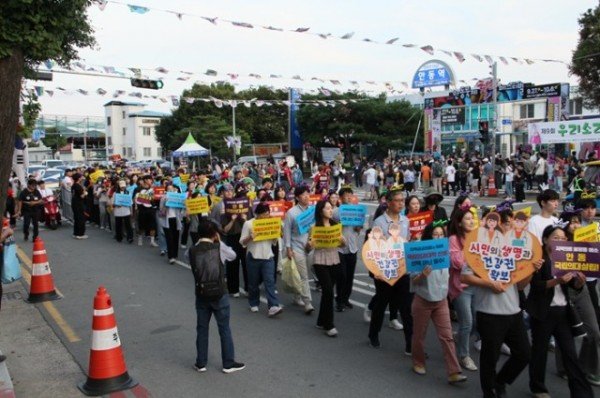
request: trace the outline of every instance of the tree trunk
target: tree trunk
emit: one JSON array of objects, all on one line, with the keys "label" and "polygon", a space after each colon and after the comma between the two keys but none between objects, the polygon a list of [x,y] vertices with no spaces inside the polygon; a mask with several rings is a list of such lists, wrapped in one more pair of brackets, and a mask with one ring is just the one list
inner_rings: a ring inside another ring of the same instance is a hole
[{"label": "tree trunk", "polygon": [[13,154],[15,139],[19,117],[19,99],[24,68],[24,58],[21,50],[16,50],[8,57],[0,59],[0,155],[0,214],[4,216],[7,197],[9,179],[11,175]]}]

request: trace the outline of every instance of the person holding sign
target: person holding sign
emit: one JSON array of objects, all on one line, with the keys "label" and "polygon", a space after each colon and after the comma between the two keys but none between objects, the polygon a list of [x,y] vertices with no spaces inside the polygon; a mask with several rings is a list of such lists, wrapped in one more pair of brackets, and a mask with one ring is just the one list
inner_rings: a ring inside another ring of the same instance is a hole
[{"label": "person holding sign", "polygon": [[[326,335],[330,337],[336,337],[338,332],[334,325],[334,286],[340,266],[340,259],[337,247],[345,245],[344,239],[341,233],[341,227],[339,230],[339,236],[328,239],[327,242],[321,242],[317,237],[315,228],[322,227],[331,227],[337,225],[337,222],[333,220],[333,207],[329,201],[323,200],[317,203],[315,209],[315,226],[311,231],[311,236],[307,243],[307,249],[311,251],[314,247],[314,269],[322,288],[322,294],[316,328],[324,329]],[[335,246],[331,245],[329,241],[335,241]]]},{"label": "person holding sign", "polygon": [[[412,305],[413,326],[412,349],[413,371],[420,375],[426,375],[424,345],[429,319],[433,322],[436,329],[438,338],[443,349],[447,370],[449,383],[465,382],[468,378],[461,374],[461,368],[456,356],[456,351],[452,331],[448,301],[447,300],[449,273],[448,268],[432,270],[431,265],[427,265],[421,273],[411,273],[411,291],[415,293]],[[441,220],[427,225],[423,231],[421,240],[442,239],[446,238],[444,226],[448,223]]]},{"label": "person holding sign", "polygon": [[526,301],[526,310],[531,315],[532,352],[529,370],[530,379],[529,384],[532,394],[548,394],[548,390],[545,384],[545,378],[548,347],[550,337],[554,336],[557,345],[560,349],[563,359],[571,397],[576,398],[594,397],[593,391],[577,358],[574,339],[571,329],[570,308],[568,284],[576,290],[581,290],[585,284],[585,276],[580,272],[569,272],[557,278],[552,275],[552,266],[550,241],[567,241],[566,234],[560,225],[550,225],[543,230],[542,239],[544,260],[541,269],[532,276],[530,291]]},{"label": "person holding sign", "polygon": [[[587,335],[583,337],[578,358],[579,362],[586,373],[586,379],[593,385],[600,385],[600,372],[598,352],[598,345],[600,345],[600,329],[597,321],[595,309],[591,298],[592,294],[596,294],[595,290],[596,278],[592,278],[586,277],[586,285],[579,291],[569,287],[569,295],[572,301],[573,307],[577,312],[582,322]],[[568,223],[565,232],[569,241],[573,241],[576,230],[580,229],[581,225],[581,220],[580,209],[572,212],[564,212],[558,217],[562,223]],[[562,361],[562,355],[557,354],[558,349],[555,352],[557,370],[559,374],[565,374],[564,361]],[[589,290],[593,289],[594,293]]]},{"label": "person holding sign", "polygon": [[126,188],[126,180],[120,179],[114,193],[110,197],[110,204],[114,209],[116,239],[118,243],[123,241],[123,226],[125,227],[127,243],[133,243],[133,230],[131,224],[131,206],[122,206],[117,204],[115,199],[117,195],[130,195],[129,191]]},{"label": "person holding sign", "polygon": [[[338,249],[340,257],[340,269],[336,283],[336,311],[341,312],[347,308],[352,310],[353,306],[349,301],[352,290],[357,259],[357,253],[360,247],[359,240],[359,236],[363,226],[343,226],[342,232],[346,245]],[[353,191],[349,186],[345,186],[340,189],[339,194],[342,205],[348,205],[352,203]],[[340,207],[334,209],[334,215],[333,217],[336,222],[340,222]]]},{"label": "person holding sign", "polygon": [[299,215],[308,210],[310,197],[309,188],[305,185],[300,185],[294,189],[294,193],[296,205],[287,212],[284,223],[284,242],[287,253],[287,257],[294,260],[296,264],[302,280],[303,287],[301,295],[297,295],[294,300],[294,303],[304,307],[305,314],[309,315],[314,311],[308,278],[308,271],[312,265],[313,261],[313,256],[312,251],[307,249],[308,237],[308,232],[301,233],[297,219]]},{"label": "person holding sign", "polygon": [[[275,263],[274,262],[273,245],[277,242],[277,238],[267,239],[262,239],[263,231],[257,227],[257,221],[272,219],[269,217],[270,209],[268,204],[262,202],[257,205],[255,210],[256,218],[245,222],[243,226],[240,238],[240,244],[246,249],[247,255],[246,261],[248,276],[248,300],[251,312],[255,313],[259,311],[260,297],[260,293],[259,286],[262,280],[264,285],[268,308],[268,317],[273,317],[281,313],[283,310],[279,303],[276,292],[274,274]],[[277,236],[281,235],[281,221],[277,218],[271,218],[276,221],[279,229]]]},{"label": "person holding sign", "polygon": [[[477,276],[468,263],[461,270],[460,281],[468,285],[473,292],[473,302],[476,313],[476,324],[481,340],[480,367],[480,382],[484,397],[491,397],[506,396],[506,384],[512,384],[523,370],[527,367],[531,354],[529,341],[520,306],[519,291],[526,287],[531,279],[531,275],[513,284],[481,278]],[[509,347],[511,355],[498,373],[495,369],[504,343]],[[536,270],[542,265],[542,259],[533,264]],[[452,234],[452,227],[448,230]]]},{"label": "person holding sign", "polygon": [[159,218],[160,226],[163,230],[166,238],[168,260],[170,264],[174,264],[178,257],[179,239],[180,232],[182,229],[182,223],[183,209],[180,208],[167,206],[168,197],[168,193],[179,193],[179,188],[170,183],[167,187],[167,194],[161,198],[159,205]]},{"label": "person holding sign", "polygon": [[[237,298],[240,294],[239,268],[241,263],[244,287],[244,291],[248,293],[248,280],[246,258],[246,251],[240,243],[241,232],[245,221],[251,217],[250,213],[251,209],[243,209],[241,204],[237,203],[230,208],[228,206],[228,200],[224,198],[224,213],[220,215],[220,224],[225,234],[226,244],[236,252],[237,256],[235,260],[226,262],[227,278],[228,289],[230,294]],[[235,188],[236,193],[234,199],[242,199],[246,198],[245,185],[238,183]],[[227,186],[225,197],[226,198],[232,194]]]}]

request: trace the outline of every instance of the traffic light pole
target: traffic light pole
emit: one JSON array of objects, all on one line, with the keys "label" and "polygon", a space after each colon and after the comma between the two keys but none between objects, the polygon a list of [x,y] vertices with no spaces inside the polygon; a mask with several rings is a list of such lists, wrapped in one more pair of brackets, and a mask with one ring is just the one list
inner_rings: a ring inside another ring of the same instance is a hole
[{"label": "traffic light pole", "polygon": [[232,115],[233,135],[233,161],[235,164],[236,160],[236,149],[237,151],[236,144],[236,139],[235,141],[236,135],[236,121],[235,116],[236,110],[236,106],[232,106]]},{"label": "traffic light pole", "polygon": [[493,128],[487,131],[491,139],[490,152],[490,158],[493,165],[495,164],[496,148],[496,133],[498,128],[497,103],[497,93],[498,89],[497,72],[497,63],[495,62],[491,65],[492,69],[493,99],[493,110],[494,114],[493,121]]}]

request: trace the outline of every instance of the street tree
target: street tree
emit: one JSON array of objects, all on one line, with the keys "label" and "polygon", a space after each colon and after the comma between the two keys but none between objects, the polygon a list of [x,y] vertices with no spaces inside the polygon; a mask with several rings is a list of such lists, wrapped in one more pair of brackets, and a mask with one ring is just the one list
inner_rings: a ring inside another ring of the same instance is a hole
[{"label": "street tree", "polygon": [[92,29],[86,11],[93,0],[66,0],[56,1],[34,0],[1,0],[0,5],[0,147],[4,151],[0,163],[0,214],[4,214],[8,181],[11,171],[15,137],[19,119],[19,102],[22,80],[26,72],[34,69],[41,61],[54,60],[59,64],[65,66],[78,55],[78,49],[93,46],[95,42]]},{"label": "street tree", "polygon": [[583,14],[579,20],[580,28],[579,34],[580,36],[578,44],[573,54],[570,69],[571,73],[579,77],[580,81],[579,88],[583,98],[584,104],[592,108],[600,108],[600,4],[594,9],[589,9]]}]

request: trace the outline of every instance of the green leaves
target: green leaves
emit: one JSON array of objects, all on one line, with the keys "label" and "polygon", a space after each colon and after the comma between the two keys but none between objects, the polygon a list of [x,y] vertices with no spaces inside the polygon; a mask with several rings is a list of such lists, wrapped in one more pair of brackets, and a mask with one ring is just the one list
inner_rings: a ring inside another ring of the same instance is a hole
[{"label": "green leaves", "polygon": [[87,7],[91,5],[91,0],[64,0],[58,1],[36,0],[1,0],[0,5],[0,58],[7,57],[17,49],[22,51],[26,63],[33,64],[52,59],[64,65],[77,56],[77,48],[89,47],[95,44],[93,32],[87,17]]},{"label": "green leaves", "polygon": [[580,30],[580,38],[577,47],[574,51],[570,68],[571,73],[580,77],[580,90],[586,106],[596,108],[600,106],[600,68],[597,66],[600,65],[600,5],[594,9],[590,9],[579,18]]}]

